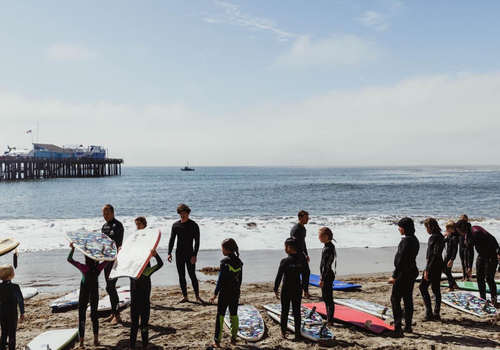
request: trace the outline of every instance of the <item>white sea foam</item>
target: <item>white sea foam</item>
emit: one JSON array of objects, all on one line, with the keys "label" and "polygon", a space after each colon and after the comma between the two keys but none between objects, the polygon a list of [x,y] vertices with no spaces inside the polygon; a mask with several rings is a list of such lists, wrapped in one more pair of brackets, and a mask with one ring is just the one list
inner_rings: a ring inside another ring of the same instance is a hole
[{"label": "white sea foam", "polygon": [[[231,237],[236,240],[241,250],[255,250],[282,249],[284,240],[289,236],[290,229],[296,222],[295,217],[284,217],[261,217],[217,218],[203,218],[191,217],[200,225],[201,235],[201,244],[200,249],[206,250],[213,249],[219,249],[221,241],[226,238]],[[396,224],[400,217],[387,216],[383,217],[325,217],[312,217],[307,227],[307,247],[320,249],[322,245],[317,238],[318,229],[324,225],[332,228],[337,248],[354,247],[372,247],[397,246],[400,239]],[[36,251],[45,250],[64,249],[69,246],[64,236],[64,232],[82,229],[93,230],[100,230],[103,223],[102,217],[93,219],[49,220],[0,220],[0,227],[1,237],[7,238],[12,237],[21,243],[19,247],[19,251]],[[162,232],[162,239],[160,243],[160,248],[167,248],[170,235],[171,226],[178,219],[162,217],[148,217],[148,227],[159,228]],[[500,219],[477,219],[473,224],[477,223],[500,239]],[[424,218],[414,218],[418,237],[421,242],[426,242],[429,237],[421,223]],[[125,235],[135,230],[134,217],[119,217],[125,228]],[[438,221],[444,230],[444,223],[450,218],[442,218]]]}]

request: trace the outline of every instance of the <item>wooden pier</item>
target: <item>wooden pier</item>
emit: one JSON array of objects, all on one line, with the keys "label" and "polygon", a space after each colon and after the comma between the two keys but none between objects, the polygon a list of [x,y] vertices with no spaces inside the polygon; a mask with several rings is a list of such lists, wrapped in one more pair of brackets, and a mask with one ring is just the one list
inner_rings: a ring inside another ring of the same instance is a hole
[{"label": "wooden pier", "polygon": [[63,178],[82,178],[112,176],[121,175],[121,171],[122,159],[98,159],[88,158],[66,159],[48,159],[29,157],[0,157],[0,181],[10,181],[36,179]]}]

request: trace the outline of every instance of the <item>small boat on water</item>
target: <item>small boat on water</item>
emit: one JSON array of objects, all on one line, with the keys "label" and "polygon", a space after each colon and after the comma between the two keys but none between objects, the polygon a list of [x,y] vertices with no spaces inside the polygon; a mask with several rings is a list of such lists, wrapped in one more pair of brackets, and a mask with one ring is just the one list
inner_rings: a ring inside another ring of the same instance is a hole
[{"label": "small boat on water", "polygon": [[188,162],[187,165],[183,168],[181,168],[181,171],[195,171],[195,170],[194,168],[190,168]]}]

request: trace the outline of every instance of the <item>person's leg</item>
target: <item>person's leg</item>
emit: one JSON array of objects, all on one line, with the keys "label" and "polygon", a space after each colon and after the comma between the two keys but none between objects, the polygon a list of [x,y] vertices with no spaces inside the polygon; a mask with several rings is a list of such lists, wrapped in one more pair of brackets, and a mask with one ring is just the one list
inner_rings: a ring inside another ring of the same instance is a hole
[{"label": "person's leg", "polygon": [[98,309],[99,294],[98,289],[98,282],[96,281],[94,286],[93,284],[90,294],[90,306],[91,310],[90,313],[92,325],[93,326],[94,344],[95,345],[97,346],[99,342],[98,339],[99,330]]},{"label": "person's leg", "polygon": [[476,262],[476,271],[478,288],[480,295],[481,298],[486,299],[486,294],[485,273],[485,263],[484,259],[480,256],[478,256]]},{"label": "person's leg", "polygon": [[322,296],[324,300],[326,309],[327,317],[327,321],[330,325],[333,323],[333,319],[335,307],[333,296],[333,281],[334,279],[333,274],[332,276],[328,276],[324,281],[323,287],[321,288],[322,292]]},{"label": "person's leg", "polygon": [[281,308],[282,306],[280,321],[281,333],[283,337],[286,337],[286,334],[288,322],[288,316],[290,308],[290,303],[291,299],[289,295],[283,293],[283,289],[282,288],[281,297]]},{"label": "person's leg", "polygon": [[[119,308],[119,299],[118,294],[116,288],[116,284],[118,279],[111,280],[109,277],[113,266],[113,264],[109,264],[104,268],[106,285],[106,290],[109,296],[111,305],[111,313],[114,318],[117,322],[121,321],[119,317],[120,313]],[[110,321],[114,322],[112,317]]]},{"label": "person's leg", "polygon": [[434,309],[433,316],[435,320],[440,320],[441,297],[440,276],[440,271],[438,271],[432,275],[431,286],[435,298],[434,303]]},{"label": "person's leg", "polygon": [[295,339],[300,339],[301,337],[301,332],[300,334],[301,326],[301,305],[302,295],[301,291],[297,291],[297,294],[292,297],[292,310],[294,318],[295,332]]},{"label": "person's leg", "polygon": [[9,339],[8,343],[9,347],[9,350],[16,350],[16,339],[17,323],[17,319],[18,315],[17,314],[12,317],[12,318],[8,320],[8,335]]},{"label": "person's leg", "polygon": [[3,319],[0,318],[1,331],[0,344],[0,349],[5,349],[5,348],[7,344],[8,331],[9,329],[8,319],[5,318]]},{"label": "person's leg", "polygon": [[149,343],[149,328],[150,306],[151,282],[148,278],[145,285],[145,291],[143,294],[141,310],[141,327],[140,325],[143,348],[146,349]]},{"label": "person's leg", "polygon": [[90,297],[90,288],[81,284],[78,305],[78,332],[79,336],[80,346],[83,346],[83,342],[85,334],[86,313],[88,304]]},{"label": "person's leg", "polygon": [[432,308],[430,295],[428,291],[429,285],[431,284],[431,280],[430,278],[427,282],[423,277],[422,279],[418,289],[420,290],[425,306],[425,313],[424,320],[432,320],[433,318]]},{"label": "person's leg", "polygon": [[494,306],[497,302],[497,286],[495,282],[495,276],[498,264],[496,261],[492,262],[490,261],[485,264],[485,276],[490,292],[491,300]]},{"label": "person's leg", "polygon": [[219,345],[221,341],[223,327],[225,314],[227,308],[229,303],[229,299],[222,293],[220,293],[219,296],[217,310],[215,329],[214,341],[214,345]]},{"label": "person's leg", "polygon": [[139,296],[140,292],[138,292],[137,287],[137,282],[131,282],[131,298],[130,315],[131,319],[130,340],[130,348],[132,349],[136,346],[137,335],[139,323]]},{"label": "person's leg", "polygon": [[394,325],[396,334],[402,334],[402,319],[401,298],[403,297],[404,287],[402,274],[396,280],[393,286],[390,300],[394,318]]},{"label": "person's leg", "polygon": [[413,291],[416,277],[418,276],[418,270],[415,269],[415,273],[413,274],[410,273],[405,279],[403,285],[403,294],[402,296],[404,304],[405,312],[405,323],[404,332],[412,333],[412,327],[414,307],[413,302]]},{"label": "person's leg", "polygon": [[178,254],[176,254],[176,265],[179,278],[179,282],[181,289],[183,297],[187,300],[187,295],[188,297],[187,290],[187,285],[185,275],[185,262],[183,258]]},{"label": "person's leg", "polygon": [[305,258],[304,261],[304,271],[302,274],[302,288],[305,297],[309,297],[310,296],[308,290],[309,290],[309,286],[310,272],[309,264]]},{"label": "person's leg", "polygon": [[[470,260],[467,260],[472,262],[474,259],[474,254],[475,256],[474,249],[473,247],[468,247],[466,253],[468,255],[468,259]],[[472,280],[469,278],[467,278],[467,280]],[[477,269],[477,266],[476,267]]]},{"label": "person's leg", "polygon": [[188,260],[186,263],[187,268],[189,276],[190,277],[193,288],[196,298],[196,299],[200,299],[199,294],[199,284],[198,280],[196,276],[195,264],[190,264],[192,263]]},{"label": "person's leg", "polygon": [[239,296],[238,295],[234,295],[230,300],[229,305],[229,311],[231,323],[231,343],[235,345],[237,335],[239,328],[238,307]]}]

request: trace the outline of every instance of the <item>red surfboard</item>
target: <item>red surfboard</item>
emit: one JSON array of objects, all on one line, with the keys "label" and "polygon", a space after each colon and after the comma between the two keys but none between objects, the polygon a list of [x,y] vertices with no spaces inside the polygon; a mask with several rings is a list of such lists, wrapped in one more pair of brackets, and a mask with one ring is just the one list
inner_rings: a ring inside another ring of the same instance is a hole
[{"label": "red surfboard", "polygon": [[[366,330],[379,334],[384,332],[393,331],[394,327],[386,324],[382,319],[364,312],[341,305],[335,304],[334,318],[339,321],[349,323]],[[324,303],[309,303],[304,305],[310,308],[316,307],[316,310],[321,316],[326,318],[326,308]]]}]

